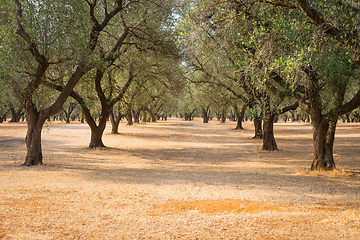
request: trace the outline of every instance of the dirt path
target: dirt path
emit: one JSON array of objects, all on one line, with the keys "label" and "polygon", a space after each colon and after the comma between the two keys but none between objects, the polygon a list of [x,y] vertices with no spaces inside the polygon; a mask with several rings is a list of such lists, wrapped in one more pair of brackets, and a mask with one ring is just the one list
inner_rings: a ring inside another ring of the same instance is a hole
[{"label": "dirt path", "polygon": [[203,125],[200,118],[190,123],[173,118],[166,122],[140,124],[129,128],[122,122],[119,135],[110,135],[110,125],[105,132],[104,143],[110,148],[99,150],[86,149],[90,136],[90,131],[86,124],[50,123],[43,134],[44,165],[32,167],[20,166],[25,157],[24,137],[26,133],[26,124],[0,123],[0,239],[223,239],[360,239],[360,124],[338,124],[334,153],[338,171],[331,173],[314,173],[307,170],[311,164],[312,154],[311,125],[295,123],[280,123],[275,125],[275,135],[280,151],[270,153],[261,151],[261,141],[251,139],[254,129],[250,122],[244,123],[245,131],[232,130],[236,124],[231,122],[221,125],[215,121]]}]

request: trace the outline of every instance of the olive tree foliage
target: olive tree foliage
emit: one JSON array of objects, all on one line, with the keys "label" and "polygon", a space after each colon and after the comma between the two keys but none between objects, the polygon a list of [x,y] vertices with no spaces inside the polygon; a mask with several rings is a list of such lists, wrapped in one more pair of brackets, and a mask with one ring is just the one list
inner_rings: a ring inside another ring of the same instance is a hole
[{"label": "olive tree foliage", "polygon": [[11,35],[15,28],[15,26],[12,20],[11,12],[12,8],[12,4],[8,1],[4,1],[0,6],[0,122],[2,123],[6,118],[10,116],[10,112],[9,103],[14,104],[16,100],[15,95],[14,89],[10,83],[11,77],[8,73],[9,66],[12,66],[11,59],[12,55],[13,54],[9,55],[10,51],[9,43],[11,43],[13,39]]},{"label": "olive tree foliage", "polygon": [[[272,41],[272,36],[269,32],[270,23],[262,19],[267,19],[269,14],[267,10],[255,9],[257,14],[261,11],[262,17],[256,16],[247,9],[243,9],[232,2],[222,1],[189,1],[188,8],[183,21],[179,27],[183,29],[183,36],[180,40],[186,50],[194,70],[204,72],[207,78],[201,81],[226,89],[246,105],[253,109],[255,132],[255,138],[262,138],[261,123],[263,117],[265,125],[264,132],[265,137],[263,144],[263,150],[277,150],[272,129],[273,118],[284,111],[297,107],[296,102],[285,106],[283,99],[285,95],[281,95],[281,100],[274,102],[274,92],[269,89],[268,82],[271,71],[272,59],[276,59],[281,49]],[[278,93],[283,89],[277,89]]]},{"label": "olive tree foliage", "polygon": [[[297,0],[292,3],[285,1],[275,10],[274,20],[281,24],[278,32],[281,37],[279,44],[285,49],[284,54],[275,65],[274,79],[280,84],[292,90],[293,94],[299,101],[300,107],[311,115],[313,127],[314,153],[314,158],[311,168],[313,170],[335,170],[335,163],[333,155],[333,148],[336,125],[339,116],[351,111],[360,104],[359,77],[359,44],[359,38],[357,34],[359,19],[358,15],[359,9],[357,4],[351,1],[320,1],[314,2]],[[284,9],[291,9],[289,13],[284,14]]]},{"label": "olive tree foliage", "polygon": [[179,117],[184,119],[186,121],[192,121],[194,118],[198,110],[198,105],[196,100],[196,96],[194,94],[196,86],[195,85],[190,83],[191,82],[186,82],[186,83],[182,92],[177,97],[178,100],[176,106],[176,113]]},{"label": "olive tree foliage", "polygon": [[313,170],[335,170],[335,163],[333,155],[333,148],[336,125],[339,116],[352,110],[360,104],[359,77],[359,38],[357,34],[357,29],[359,22],[359,6],[352,1],[319,1],[315,2],[303,0],[297,1],[280,1],[276,4],[270,1],[260,6],[264,8],[271,6],[275,7],[273,19],[277,26],[275,42],[283,48],[282,55],[275,61],[272,71],[273,77],[279,84],[288,88],[290,93],[299,100],[300,106],[311,115],[313,127],[314,153],[314,158],[311,168]]},{"label": "olive tree foliage", "polygon": [[[359,37],[357,31],[359,20],[359,5],[353,1],[309,1],[305,0],[283,1],[230,1],[190,1],[189,8],[190,16],[197,16],[184,21],[187,27],[196,26],[198,33],[187,34],[193,41],[183,41],[189,44],[190,50],[194,42],[202,42],[203,50],[211,49],[211,56],[217,56],[210,61],[206,59],[206,53],[196,57],[198,69],[204,70],[207,63],[218,64],[207,69],[208,76],[216,76],[221,62],[221,56],[225,56],[230,62],[225,66],[233,66],[239,70],[232,73],[239,73],[240,77],[227,74],[228,79],[242,79],[247,80],[241,82],[243,90],[249,89],[253,93],[259,109],[258,113],[264,117],[264,123],[271,123],[271,117],[299,104],[306,111],[311,114],[314,132],[314,159],[311,169],[316,170],[330,170],[335,169],[332,150],[336,123],[339,116],[352,110],[359,105],[360,92],[357,85],[355,92],[351,89],[349,83],[358,82],[359,50]],[[298,100],[292,105],[281,107],[278,103],[286,103],[282,97]],[[220,81],[221,77],[216,77],[217,84],[224,86]],[[225,85],[234,92],[234,86]],[[217,37],[223,41],[216,41]],[[191,54],[197,53],[192,50]]]},{"label": "olive tree foliage", "polygon": [[140,95],[141,102],[145,103],[143,106],[143,114],[146,116],[148,113],[148,120],[154,122],[162,117],[166,119],[167,117],[172,111],[176,103],[175,101],[182,92],[184,88],[184,80],[182,76],[182,70],[179,65],[179,61],[177,60],[173,61],[172,60],[161,57],[156,61],[152,61],[152,70],[143,72],[146,74],[142,77],[145,81],[142,85],[143,93],[141,97]]},{"label": "olive tree foliage", "polygon": [[212,116],[215,111],[215,103],[218,96],[217,95],[217,90],[216,86],[205,83],[196,83],[196,79],[201,79],[202,73],[195,72],[191,76],[187,77],[191,79],[195,83],[192,83],[193,86],[192,91],[193,97],[196,102],[198,111],[198,115],[201,115],[203,119],[203,123],[209,123],[209,121],[212,117]]},{"label": "olive tree foliage", "polygon": [[[99,41],[99,58],[105,58],[107,62],[94,67],[94,70],[90,72],[86,76],[92,89],[94,98],[86,100],[86,96],[78,94],[74,89],[70,95],[77,100],[82,108],[85,118],[91,129],[91,138],[89,148],[105,147],[102,141],[102,136],[105,129],[107,120],[113,107],[117,102],[122,101],[127,105],[126,115],[128,120],[128,124],[132,125],[132,115],[131,102],[127,102],[123,98],[131,87],[132,83],[138,79],[142,81],[159,81],[163,78],[160,74],[167,75],[166,71],[159,69],[164,68],[159,61],[167,62],[166,67],[169,67],[177,59],[175,46],[172,40],[171,34],[171,29],[166,21],[168,17],[165,15],[170,13],[171,3],[159,6],[153,2],[145,8],[142,2],[136,1],[126,8],[132,11],[125,11],[121,16],[122,25],[128,32],[117,52],[113,53],[110,47],[117,42],[117,36],[125,33],[126,31],[120,32],[119,28],[111,27],[103,33],[103,37]],[[89,107],[88,102],[98,102],[99,111],[94,114]],[[122,114],[118,114],[117,121],[112,117],[113,122],[117,126]],[[154,113],[153,107],[148,107],[153,120],[155,114],[158,110]],[[63,89],[62,87],[49,83],[49,85],[59,90]],[[95,116],[99,114],[99,121],[97,124]],[[114,126],[113,132],[117,134],[117,127]],[[171,81],[176,81],[176,79],[171,79]]]},{"label": "olive tree foliage", "polygon": [[[10,34],[6,38],[7,53],[9,57],[5,76],[17,89],[16,94],[26,110],[28,121],[28,130],[26,139],[27,153],[24,165],[36,165],[42,163],[41,134],[44,122],[51,116],[61,111],[64,103],[73,89],[83,76],[96,66],[107,63],[108,59],[100,57],[99,41],[102,37],[102,33],[107,30],[109,26],[117,26],[123,30],[123,34],[119,36],[116,42],[108,53],[114,57],[130,30],[124,27],[121,15],[128,7],[129,1],[76,1],[72,0],[54,1],[43,1],[39,0],[29,1],[14,0],[13,2],[8,1],[11,7],[9,13],[14,21],[8,26]],[[60,93],[53,93],[50,98],[48,94],[43,94],[43,98],[36,101],[35,96],[44,89],[42,82],[47,79],[64,86]]]}]

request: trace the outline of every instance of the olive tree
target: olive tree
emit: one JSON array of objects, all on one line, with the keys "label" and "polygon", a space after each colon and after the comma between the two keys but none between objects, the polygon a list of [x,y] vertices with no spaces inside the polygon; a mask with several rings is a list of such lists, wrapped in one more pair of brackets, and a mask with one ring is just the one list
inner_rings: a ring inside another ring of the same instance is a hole
[{"label": "olive tree", "polygon": [[[18,80],[19,99],[25,109],[28,120],[28,129],[26,139],[27,153],[24,165],[35,165],[42,164],[43,158],[41,143],[41,134],[43,125],[48,118],[60,112],[65,101],[81,78],[98,64],[106,64],[107,58],[97,58],[98,45],[101,34],[110,24],[122,27],[123,31],[108,53],[111,57],[118,52],[130,30],[122,24],[121,12],[127,11],[127,2],[121,0],[100,2],[96,0],[90,1],[86,0],[82,1],[24,1],[14,0],[11,13],[15,20],[15,35],[11,34],[7,41],[15,40],[9,52],[22,58],[7,74],[16,85]],[[39,102],[48,102],[45,106],[37,105],[34,99],[43,82],[47,77],[62,83],[63,87],[60,93],[56,93],[49,103],[47,98]],[[55,76],[56,68],[62,68],[61,75]]]}]

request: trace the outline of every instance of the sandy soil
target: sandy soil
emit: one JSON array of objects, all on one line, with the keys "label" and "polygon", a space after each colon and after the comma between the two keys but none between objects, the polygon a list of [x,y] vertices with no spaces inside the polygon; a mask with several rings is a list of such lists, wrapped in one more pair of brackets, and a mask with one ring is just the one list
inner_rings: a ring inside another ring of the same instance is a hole
[{"label": "sandy soil", "polygon": [[94,150],[86,148],[90,137],[90,131],[86,124],[50,123],[44,130],[43,137],[44,165],[32,167],[21,166],[25,157],[24,137],[26,132],[26,123],[15,124],[7,123],[0,124],[0,239],[360,239],[360,124],[338,124],[334,153],[338,170],[331,173],[316,173],[308,171],[312,157],[311,125],[296,123],[279,123],[275,125],[275,135],[280,151],[270,153],[261,151],[261,140],[251,140],[254,128],[250,122],[244,123],[245,131],[234,131],[235,123],[231,122],[221,125],[215,121],[203,125],[200,118],[190,123],[173,118],[166,122],[150,123],[127,127],[125,123],[120,124],[120,135],[110,135],[110,124],[104,134],[104,143],[110,148]]}]

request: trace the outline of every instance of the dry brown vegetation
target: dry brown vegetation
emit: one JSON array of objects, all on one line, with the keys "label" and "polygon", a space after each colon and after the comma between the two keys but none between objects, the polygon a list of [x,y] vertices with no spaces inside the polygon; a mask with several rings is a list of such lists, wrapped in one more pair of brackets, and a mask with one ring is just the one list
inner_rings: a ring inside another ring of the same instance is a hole
[{"label": "dry brown vegetation", "polygon": [[43,134],[44,165],[32,167],[21,166],[26,154],[24,142],[26,123],[0,123],[0,238],[5,239],[219,239],[360,239],[360,124],[338,124],[334,150],[338,171],[330,172],[309,172],[312,156],[311,125],[295,123],[279,123],[275,125],[275,135],[280,151],[274,152],[261,152],[261,140],[251,140],[254,128],[250,122],[244,123],[245,131],[234,131],[235,123],[230,122],[222,125],[215,121],[202,125],[200,118],[190,123],[173,118],[166,122],[150,123],[127,127],[125,122],[120,125],[120,135],[111,135],[109,125],[104,136],[104,143],[110,148],[93,150],[87,148],[91,132],[86,124],[49,123]]}]

